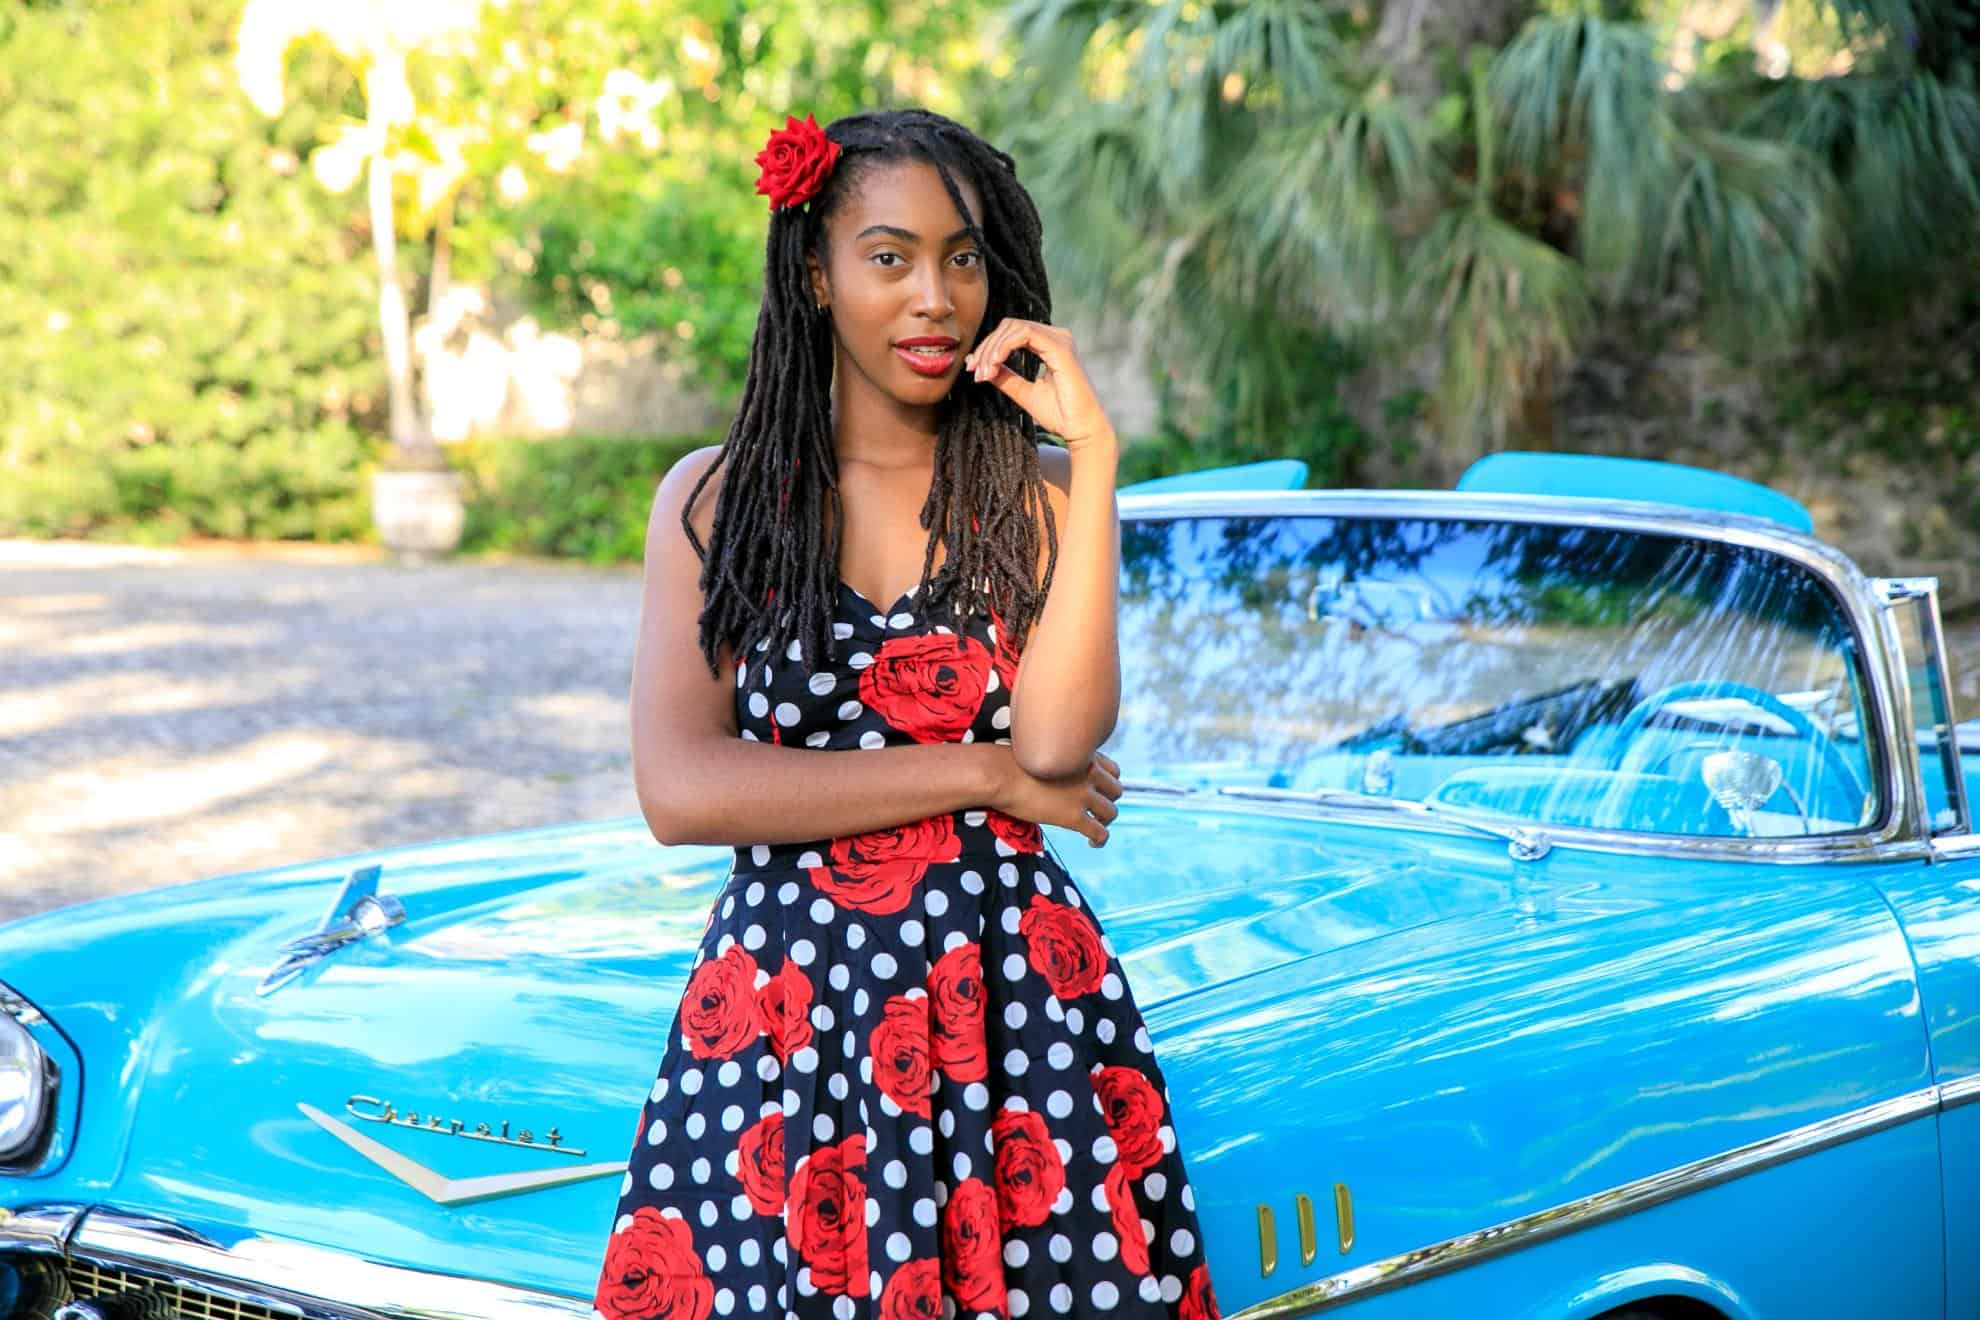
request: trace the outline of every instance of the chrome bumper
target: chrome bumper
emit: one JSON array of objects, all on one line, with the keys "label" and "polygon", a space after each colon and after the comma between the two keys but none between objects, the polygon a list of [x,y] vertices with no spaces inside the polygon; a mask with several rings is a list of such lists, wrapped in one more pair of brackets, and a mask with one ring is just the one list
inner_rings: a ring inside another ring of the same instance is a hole
[{"label": "chrome bumper", "polygon": [[0,1251],[55,1255],[116,1268],[305,1320],[586,1320],[594,1313],[589,1303],[558,1295],[500,1285],[484,1280],[384,1263],[310,1244],[248,1233],[221,1240],[183,1225],[106,1208],[66,1203],[46,1203],[0,1208]]}]

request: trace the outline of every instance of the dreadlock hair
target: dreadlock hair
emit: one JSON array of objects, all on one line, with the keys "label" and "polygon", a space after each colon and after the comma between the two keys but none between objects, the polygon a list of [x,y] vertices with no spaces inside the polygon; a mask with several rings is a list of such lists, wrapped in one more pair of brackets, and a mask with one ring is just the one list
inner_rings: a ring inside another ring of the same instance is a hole
[{"label": "dreadlock hair", "polygon": [[[832,122],[823,131],[842,151],[822,190],[806,203],[773,210],[766,245],[765,285],[740,406],[715,462],[702,475],[683,508],[682,524],[702,561],[699,643],[713,675],[724,642],[751,668],[759,652],[765,664],[798,643],[811,665],[837,650],[830,626],[838,585],[843,516],[829,398],[835,355],[832,319],[814,302],[805,255],[826,261],[826,222],[875,169],[905,160],[932,163],[985,261],[989,276],[984,331],[1008,317],[1049,321],[1050,299],[1038,212],[1016,176],[1014,160],[961,125],[921,108],[858,113]],[[951,620],[989,608],[996,613],[998,646],[1021,649],[1053,578],[1058,540],[1038,461],[1036,422],[999,390],[963,375],[938,407],[933,481],[918,521],[931,532],[920,576],[920,609],[945,609]],[[724,469],[708,546],[704,551],[687,513],[714,471]],[[1030,379],[1039,372],[1036,354],[1019,350],[1004,365]],[[1029,510],[1040,510],[1049,544],[1045,583],[1036,582],[1040,521]],[[973,216],[958,185],[958,174],[974,183],[986,214]],[[942,570],[930,581],[937,539],[947,548]]]}]

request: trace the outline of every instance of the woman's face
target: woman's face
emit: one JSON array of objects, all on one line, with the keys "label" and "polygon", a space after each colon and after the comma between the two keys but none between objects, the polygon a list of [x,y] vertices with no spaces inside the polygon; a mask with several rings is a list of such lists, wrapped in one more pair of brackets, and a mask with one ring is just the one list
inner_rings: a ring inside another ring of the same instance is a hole
[{"label": "woman's face", "polygon": [[[975,344],[987,306],[988,286],[984,257],[968,234],[935,166],[909,160],[875,168],[826,223],[826,262],[809,261],[814,295],[829,308],[837,339],[841,390],[854,383],[853,374],[900,403],[930,407],[948,394],[961,372],[961,360]],[[951,173],[974,216],[983,215],[979,194],[967,178]]]}]

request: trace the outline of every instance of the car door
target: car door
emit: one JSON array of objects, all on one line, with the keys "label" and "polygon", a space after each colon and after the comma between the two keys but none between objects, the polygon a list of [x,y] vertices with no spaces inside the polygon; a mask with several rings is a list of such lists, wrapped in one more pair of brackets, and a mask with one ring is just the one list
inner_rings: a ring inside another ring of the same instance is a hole
[{"label": "car door", "polygon": [[1878,881],[1907,934],[1916,964],[1938,1090],[1946,1243],[1947,1315],[1980,1315],[1980,833],[1976,833],[1972,802],[1980,788],[1980,729],[1960,731],[1953,676],[1958,658],[1949,651],[1933,578],[1885,579],[1878,584],[1891,634],[1903,656],[1916,762],[1906,771],[1918,775],[1932,830],[1930,865],[1879,874]]}]

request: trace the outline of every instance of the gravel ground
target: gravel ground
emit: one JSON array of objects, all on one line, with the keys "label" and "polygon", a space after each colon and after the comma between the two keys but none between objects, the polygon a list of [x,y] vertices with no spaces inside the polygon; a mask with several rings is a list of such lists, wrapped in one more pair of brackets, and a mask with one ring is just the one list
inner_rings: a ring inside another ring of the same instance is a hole
[{"label": "gravel ground", "polygon": [[[284,862],[489,831],[635,814],[625,714],[640,581],[637,568],[597,569],[538,560],[397,565],[378,552],[306,547],[219,547],[165,550],[0,539],[0,921],[98,896]],[[1951,630],[1963,714],[1980,713],[1980,622]]]},{"label": "gravel ground", "polygon": [[635,813],[625,715],[640,586],[638,568],[602,570],[543,561],[398,565],[379,552],[266,547],[171,550],[0,540],[0,920],[98,896],[379,845]]}]

